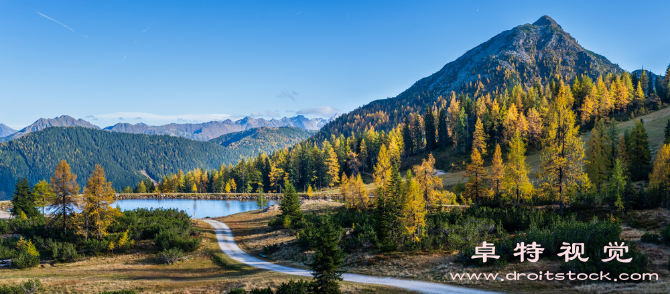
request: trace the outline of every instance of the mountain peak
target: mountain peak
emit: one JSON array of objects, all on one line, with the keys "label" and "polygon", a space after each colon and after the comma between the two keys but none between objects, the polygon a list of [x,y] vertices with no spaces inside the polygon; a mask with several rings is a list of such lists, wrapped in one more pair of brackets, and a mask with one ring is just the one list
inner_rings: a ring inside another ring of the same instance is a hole
[{"label": "mountain peak", "polygon": [[533,23],[533,25],[538,26],[554,26],[560,28],[562,27],[556,23],[550,16],[546,15],[545,15],[541,17],[537,20],[537,21]]}]

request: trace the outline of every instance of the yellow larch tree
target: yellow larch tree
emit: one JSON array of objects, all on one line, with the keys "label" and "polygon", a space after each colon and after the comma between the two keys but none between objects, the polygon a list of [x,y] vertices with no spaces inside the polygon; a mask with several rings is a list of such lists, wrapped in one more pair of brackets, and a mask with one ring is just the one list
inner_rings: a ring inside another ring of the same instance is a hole
[{"label": "yellow larch tree", "polygon": [[475,125],[475,130],[473,136],[473,148],[477,148],[479,150],[480,154],[485,155],[487,152],[486,146],[488,138],[488,136],[485,131],[484,128],[483,124],[480,118],[477,118],[477,121]]},{"label": "yellow larch tree", "polygon": [[414,179],[419,185],[421,195],[423,198],[425,205],[424,210],[429,211],[433,211],[437,209],[445,202],[442,198],[444,194],[440,192],[442,185],[442,180],[437,175],[437,171],[434,167],[436,161],[431,153],[428,158],[423,160],[421,165],[417,165],[413,167],[414,175],[415,173]]},{"label": "yellow larch tree", "polygon": [[581,183],[587,178],[583,170],[584,160],[584,144],[578,136],[579,129],[575,124],[575,115],[572,111],[569,103],[571,94],[569,89],[561,83],[559,94],[556,98],[552,106],[550,113],[550,121],[542,152],[541,175],[545,180],[545,185],[550,192],[558,195],[560,207],[560,213],[562,214],[564,204],[570,189],[574,189],[576,184]]},{"label": "yellow larch tree", "polygon": [[670,144],[664,144],[659,148],[653,167],[652,172],[649,177],[650,179],[650,187],[655,188],[660,188],[666,191],[670,190]]},{"label": "yellow larch tree", "polygon": [[425,203],[419,183],[415,179],[411,178],[406,181],[407,185],[402,210],[403,221],[402,222],[405,229],[405,235],[410,241],[419,242],[422,235],[424,234],[426,209],[425,208]]},{"label": "yellow larch tree", "polygon": [[339,183],[340,179],[339,178],[339,171],[340,167],[337,155],[334,150],[335,147],[331,147],[328,152],[328,156],[326,159],[325,166],[326,164],[327,174],[328,174],[330,179],[329,184],[330,187],[332,187]]},{"label": "yellow larch tree", "polygon": [[480,198],[484,197],[488,197],[490,193],[486,185],[486,181],[488,180],[488,176],[486,170],[483,166],[483,161],[480,153],[477,148],[473,148],[471,155],[471,163],[467,167],[464,177],[468,177],[468,182],[465,187],[464,196],[470,199],[474,199],[478,207]]},{"label": "yellow larch tree", "polygon": [[500,145],[496,144],[493,158],[491,168],[491,177],[492,187],[495,191],[496,194],[500,194],[500,188],[501,190],[504,174],[505,166],[503,163],[501,149]]},{"label": "yellow larch tree", "polygon": [[121,211],[111,206],[115,202],[114,197],[115,192],[111,185],[106,179],[104,170],[101,165],[96,165],[89,178],[85,187],[83,196],[84,200],[83,211],[88,223],[86,238],[88,238],[88,230],[90,230],[97,236],[98,241],[107,234],[107,228],[116,221],[117,218],[121,216]]},{"label": "yellow larch tree", "polygon": [[516,203],[519,204],[521,199],[525,198],[532,190],[532,185],[529,180],[528,174],[530,169],[529,165],[525,161],[525,144],[518,130],[510,142],[510,150],[507,156],[507,162],[503,179],[503,185],[509,196],[516,198]]},{"label": "yellow larch tree", "polygon": [[63,233],[67,233],[67,217],[71,214],[76,212],[80,207],[80,203],[78,195],[80,188],[76,181],[77,177],[76,175],[71,173],[70,167],[65,160],[61,160],[56,168],[55,173],[50,180],[53,192],[55,196],[52,200],[50,207],[54,212],[54,218],[52,218],[52,222],[56,222],[61,221]]},{"label": "yellow larch tree", "polygon": [[386,146],[382,144],[377,159],[374,169],[373,178],[374,176],[374,182],[377,188],[386,187],[387,184],[391,177],[392,166],[391,163],[390,158],[388,154]]}]

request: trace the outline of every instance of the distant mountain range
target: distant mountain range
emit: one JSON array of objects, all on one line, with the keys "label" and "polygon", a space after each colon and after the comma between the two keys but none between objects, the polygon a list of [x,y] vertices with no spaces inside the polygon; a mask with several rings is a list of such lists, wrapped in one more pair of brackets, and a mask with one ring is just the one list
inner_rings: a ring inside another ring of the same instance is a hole
[{"label": "distant mountain range", "polygon": [[[152,126],[141,123],[136,124],[120,123],[103,129],[108,131],[137,134],[160,135],[168,135],[175,136],[202,141],[207,141],[229,133],[244,131],[256,128],[265,127],[292,127],[314,131],[318,130],[335,117],[330,119],[316,118],[310,119],[301,115],[294,117],[268,120],[261,118],[254,118],[248,117],[235,121],[230,120],[220,121],[212,121],[204,123],[170,124],[158,126]],[[18,132],[4,125],[0,124],[0,142],[8,141],[19,138],[29,133],[41,130],[50,127],[81,127],[93,129],[100,129],[100,128],[82,119],[76,119],[68,115],[65,115],[51,119],[41,118],[34,123],[22,129]]]},{"label": "distant mountain range", "polygon": [[0,123],[0,137],[5,137],[13,134],[17,132],[17,131],[11,128],[4,124]]},{"label": "distant mountain range", "polygon": [[142,123],[136,124],[120,123],[103,129],[115,132],[121,132],[139,134],[168,135],[177,136],[202,141],[207,141],[226,134],[263,127],[293,127],[308,130],[316,131],[326,124],[329,120],[321,118],[310,119],[300,115],[295,117],[278,119],[272,119],[268,120],[261,118],[255,118],[247,117],[237,121],[228,120],[222,121],[214,121],[196,124],[175,124],[175,123],[159,126],[150,126]]}]

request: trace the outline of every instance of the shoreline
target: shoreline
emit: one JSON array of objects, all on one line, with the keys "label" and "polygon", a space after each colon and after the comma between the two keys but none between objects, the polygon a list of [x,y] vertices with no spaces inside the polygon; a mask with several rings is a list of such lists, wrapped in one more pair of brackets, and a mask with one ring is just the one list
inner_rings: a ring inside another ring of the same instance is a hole
[{"label": "shoreline", "polygon": [[[114,198],[115,200],[138,199],[194,199],[217,200],[254,200],[258,198],[258,193],[117,193]],[[342,197],[339,195],[314,195],[310,197],[305,193],[297,193],[301,199],[338,199]],[[275,200],[283,199],[283,193],[264,193],[266,199]]]}]

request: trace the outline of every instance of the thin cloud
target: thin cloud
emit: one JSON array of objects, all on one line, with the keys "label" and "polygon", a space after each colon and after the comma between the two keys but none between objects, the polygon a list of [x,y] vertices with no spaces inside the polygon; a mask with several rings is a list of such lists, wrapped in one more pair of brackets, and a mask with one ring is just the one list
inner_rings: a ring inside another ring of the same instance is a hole
[{"label": "thin cloud", "polygon": [[88,36],[86,35],[81,34],[76,31],[72,28],[50,17],[41,13],[36,11],[36,13],[48,19],[57,23],[66,28],[70,30],[76,34],[80,36],[88,38]]},{"label": "thin cloud", "polygon": [[152,26],[151,24],[150,26],[143,30],[141,33],[144,33],[149,30]]},{"label": "thin cloud", "polygon": [[303,12],[302,11],[299,12],[294,15],[295,16],[299,15]]},{"label": "thin cloud", "polygon": [[277,117],[281,115],[277,112],[279,111],[267,110],[266,111],[266,115],[270,117]]},{"label": "thin cloud", "polygon": [[296,114],[303,115],[316,115],[327,116],[331,116],[337,113],[338,109],[335,108],[330,106],[325,106],[323,107],[312,108],[302,109],[297,111]]},{"label": "thin cloud", "polygon": [[95,120],[102,119],[132,120],[155,121],[186,121],[197,122],[212,121],[231,119],[234,116],[227,114],[192,114],[170,115],[165,115],[137,112],[119,112],[115,113],[103,114],[88,116]]},{"label": "thin cloud", "polygon": [[253,117],[263,116],[262,115],[260,112],[253,111],[255,112],[252,112],[250,116]]},{"label": "thin cloud", "polygon": [[277,95],[278,98],[283,99],[289,99],[295,101],[297,96],[299,95],[297,92],[293,91],[282,91],[281,93]]}]

